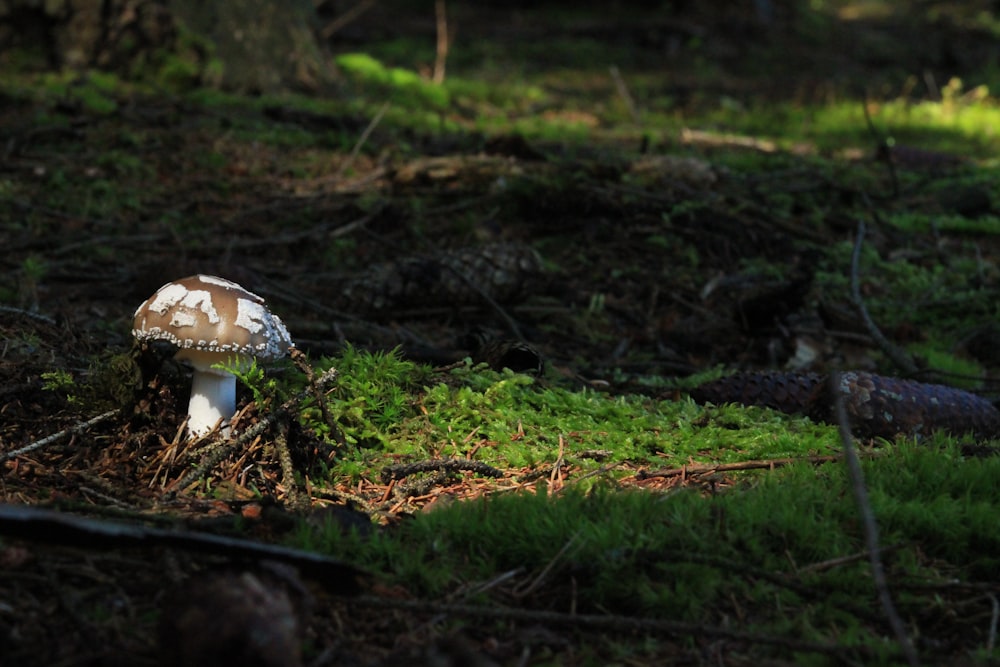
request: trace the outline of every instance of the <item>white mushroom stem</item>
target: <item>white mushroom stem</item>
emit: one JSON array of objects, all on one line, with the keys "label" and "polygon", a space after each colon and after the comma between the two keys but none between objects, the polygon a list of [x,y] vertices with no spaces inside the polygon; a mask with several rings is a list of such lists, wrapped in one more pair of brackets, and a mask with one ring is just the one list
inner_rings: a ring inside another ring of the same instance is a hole
[{"label": "white mushroom stem", "polygon": [[187,430],[193,436],[202,436],[210,432],[214,426],[224,419],[221,430],[222,437],[229,437],[229,420],[235,413],[235,401],[236,379],[233,375],[213,369],[201,370],[195,368],[193,375],[191,393],[188,410]]},{"label": "white mushroom stem", "polygon": [[213,368],[214,364],[225,363],[232,356],[226,353],[202,351],[187,349],[180,351],[175,357],[180,360],[185,360],[194,368],[188,412],[187,430],[191,437],[199,437],[208,433],[222,420],[221,436],[226,437],[230,436],[229,421],[236,412],[236,378],[232,374]]}]

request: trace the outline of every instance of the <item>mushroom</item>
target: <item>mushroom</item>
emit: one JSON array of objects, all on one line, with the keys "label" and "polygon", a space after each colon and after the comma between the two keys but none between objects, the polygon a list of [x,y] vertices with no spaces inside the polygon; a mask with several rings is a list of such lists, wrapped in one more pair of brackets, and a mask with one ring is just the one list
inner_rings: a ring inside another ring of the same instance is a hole
[{"label": "mushroom", "polygon": [[207,434],[223,419],[223,436],[229,436],[228,421],[235,413],[235,376],[214,366],[221,363],[246,369],[254,358],[265,362],[285,356],[292,343],[289,333],[279,318],[268,311],[261,297],[228,280],[208,275],[194,275],[165,284],[135,310],[132,334],[139,342],[166,341],[179,348],[174,358],[187,362],[194,368],[188,414],[188,432],[193,437]]}]

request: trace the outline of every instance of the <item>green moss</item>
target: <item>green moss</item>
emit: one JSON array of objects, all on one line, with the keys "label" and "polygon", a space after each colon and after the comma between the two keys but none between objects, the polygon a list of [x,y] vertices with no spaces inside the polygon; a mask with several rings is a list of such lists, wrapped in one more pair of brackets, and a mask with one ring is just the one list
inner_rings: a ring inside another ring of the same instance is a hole
[{"label": "green moss", "polygon": [[981,388],[985,370],[980,364],[966,357],[961,357],[939,348],[940,343],[925,342],[907,347],[910,352],[923,360],[927,368],[931,368],[944,374],[949,384],[968,390],[975,390]]},{"label": "green moss", "polygon": [[[755,629],[820,640],[832,632],[844,646],[856,641],[877,646],[883,639],[863,627],[855,601],[873,597],[866,559],[811,571],[809,566],[863,550],[857,515],[841,464],[816,467],[801,465],[753,477],[750,482],[722,494],[704,497],[693,491],[662,495],[597,487],[587,494],[571,491],[550,497],[540,487],[534,492],[498,495],[418,516],[398,528],[365,540],[332,529],[320,532],[302,530],[297,542],[369,564],[389,582],[407,587],[414,595],[441,597],[506,571],[514,574],[515,587],[539,579],[541,588],[528,600],[562,609],[572,595],[579,612],[641,615],[697,622],[711,621],[708,610],[742,609]],[[884,544],[899,545],[888,564],[892,577],[944,582],[955,576],[989,579],[1000,549],[1000,525],[995,520],[997,505],[992,483],[1000,473],[999,459],[964,459],[953,444],[940,439],[931,447],[903,444],[864,464],[873,506],[882,527]],[[898,600],[904,615],[933,603],[933,586],[924,592],[912,591]],[[488,603],[496,592],[478,595],[478,602]]]},{"label": "green moss", "polygon": [[[927,358],[935,358],[946,367],[941,370],[958,369],[949,356],[963,335],[996,316],[996,307],[989,295],[993,289],[989,282],[981,282],[975,277],[982,276],[983,266],[974,242],[955,244],[950,250],[948,266],[939,262],[937,255],[914,252],[883,258],[868,244],[863,249],[859,274],[866,306],[877,325],[892,338],[892,333],[896,328],[916,330],[923,342],[913,349]],[[829,249],[817,276],[817,287],[828,298],[840,298],[847,302],[850,297],[849,279],[852,244],[845,242]],[[967,365],[960,370],[977,374],[979,369]]]},{"label": "green moss", "polygon": [[396,67],[387,67],[366,53],[342,54],[336,58],[337,65],[355,81],[365,86],[374,88],[375,92],[381,91],[390,94],[393,102],[402,106],[419,108],[424,107],[436,110],[444,109],[449,105],[450,97],[447,88],[427,81],[412,71]]},{"label": "green moss", "polygon": [[92,113],[103,115],[111,114],[118,109],[118,103],[114,96],[121,93],[121,82],[115,75],[93,71],[82,75],[67,71],[60,73],[46,74],[41,77],[42,84],[50,92],[61,96],[66,100],[79,104],[86,110]]},{"label": "green moss", "polygon": [[215,57],[215,48],[212,42],[187,29],[182,25],[178,25],[178,32],[176,40],[170,47],[156,51],[146,58],[137,58],[132,64],[131,73],[136,80],[152,82],[158,86],[172,92],[190,91],[201,85],[215,86],[221,81],[223,66],[222,61]]},{"label": "green moss", "polygon": [[[658,467],[684,464],[694,459],[704,462],[732,462],[767,457],[783,457],[828,452],[838,446],[833,428],[765,409],[728,406],[706,409],[688,401],[657,401],[641,396],[610,396],[587,389],[575,390],[543,385],[529,376],[467,365],[453,370],[447,378],[434,380],[429,371],[390,354],[371,354],[349,348],[341,359],[321,360],[319,368],[336,367],[340,374],[336,389],[330,393],[328,408],[336,417],[345,445],[337,466],[363,462],[374,476],[380,464],[445,456],[464,456],[475,446],[477,460],[506,469],[539,467],[555,462],[559,456],[580,470],[594,470],[600,466],[628,461]],[[300,417],[305,426],[334,438],[316,406],[306,406]],[[579,454],[594,450],[606,451],[609,455],[600,463]],[[344,468],[333,468],[327,474],[344,473]]]},{"label": "green moss", "polygon": [[[348,346],[340,358],[321,360],[317,366],[318,372],[334,367],[338,372],[338,380],[328,395],[327,408],[336,418],[340,433],[330,433],[330,426],[323,421],[322,411],[313,403],[306,404],[300,414],[302,423],[316,432],[335,438],[342,438],[349,447],[378,447],[382,452],[402,427],[404,421],[415,414],[415,408],[408,393],[417,387],[420,380],[428,372],[416,364],[401,359],[396,351],[370,353]],[[354,450],[354,454],[363,458],[365,454],[363,450]],[[348,462],[349,454],[343,462]]]}]

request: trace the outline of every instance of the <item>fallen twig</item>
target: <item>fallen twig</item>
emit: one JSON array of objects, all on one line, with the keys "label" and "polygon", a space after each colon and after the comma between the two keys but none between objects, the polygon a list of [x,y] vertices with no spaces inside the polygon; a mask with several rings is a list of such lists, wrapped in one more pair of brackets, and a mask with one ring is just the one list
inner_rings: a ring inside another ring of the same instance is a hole
[{"label": "fallen twig", "polygon": [[359,4],[353,7],[326,25],[321,31],[321,35],[324,39],[328,39],[334,34],[354,21],[377,4],[377,0],[363,0]]},{"label": "fallen twig", "polygon": [[555,624],[569,626],[579,629],[585,628],[601,632],[657,632],[683,638],[704,637],[775,646],[790,650],[846,657],[869,654],[868,648],[864,646],[851,646],[814,642],[779,636],[731,630],[716,626],[644,617],[565,613],[493,606],[439,603],[419,600],[360,596],[351,599],[351,604],[384,609],[388,608],[436,614],[447,614],[461,618],[489,618],[540,624]]},{"label": "fallen twig", "polygon": [[523,599],[538,590],[556,566],[576,543],[581,531],[577,531],[570,539],[566,541],[556,554],[552,557],[539,574],[524,587],[517,586],[510,593],[513,598],[518,599]]},{"label": "fallen twig", "polygon": [[996,644],[996,640],[998,624],[1000,620],[1000,603],[995,595],[989,593],[988,597],[991,603],[991,620],[985,650],[987,654],[992,654]]},{"label": "fallen twig", "polygon": [[829,379],[831,395],[835,396],[834,408],[843,449],[849,479],[861,519],[865,542],[871,567],[873,584],[879,597],[879,601],[907,662],[911,667],[915,667],[920,664],[916,650],[896,609],[890,593],[880,553],[878,526],[871,506],[858,455],[855,448],[844,395],[838,389],[840,385],[840,373],[832,372]]},{"label": "fallen twig", "polygon": [[464,459],[430,459],[410,463],[394,464],[384,467],[381,473],[382,483],[388,483],[393,480],[399,480],[416,473],[435,471],[469,471],[489,477],[498,478],[504,476],[500,470],[481,462]]},{"label": "fallen twig", "polygon": [[913,376],[917,374],[919,370],[913,360],[901,349],[888,340],[870,317],[860,291],[859,268],[861,250],[866,229],[865,223],[859,219],[855,242],[852,254],[850,274],[851,290],[851,298],[865,327],[878,346],[894,364],[903,371],[906,375]]},{"label": "fallen twig", "polygon": [[350,167],[353,164],[365,143],[379,123],[390,106],[389,102],[384,102],[359,137],[351,151],[347,157],[340,165],[336,174],[339,179]]},{"label": "fallen twig", "polygon": [[900,193],[900,185],[892,155],[892,150],[888,140],[877,130],[873,122],[868,106],[867,90],[862,99],[862,108],[869,131],[876,143],[876,158],[884,162],[887,166],[892,184],[892,198],[898,197]]},{"label": "fallen twig", "polygon": [[443,84],[445,77],[445,72],[447,56],[449,48],[449,38],[447,20],[446,5],[445,0],[435,0],[436,29],[437,34],[436,47],[436,54],[432,79],[435,84]]},{"label": "fallen twig", "polygon": [[172,492],[182,491],[196,481],[202,478],[228,455],[240,447],[249,443],[268,429],[277,420],[288,414],[293,408],[320,388],[333,381],[337,376],[337,371],[334,367],[322,374],[308,387],[295,396],[288,400],[242,433],[235,439],[222,441],[210,446],[211,450],[206,455],[205,459],[193,470],[172,486]]},{"label": "fallen twig", "polygon": [[[816,573],[850,564],[871,557],[869,553],[865,551],[826,560],[799,567],[796,568],[796,574],[811,573]],[[906,543],[900,542],[892,545],[880,548],[883,554],[891,551],[895,551],[904,547]]]},{"label": "fallen twig", "polygon": [[0,504],[0,534],[24,540],[91,549],[150,548],[169,548],[233,558],[277,561],[297,567],[304,576],[316,579],[338,594],[354,595],[361,589],[359,580],[365,573],[353,565],[312,552],[236,538],[197,532],[156,528],[122,522],[102,520],[24,505]]},{"label": "fallen twig", "polygon": [[621,74],[619,68],[615,65],[610,65],[609,71],[616,88],[616,92],[623,101],[634,123],[637,125],[641,124],[641,118],[633,98],[624,79]]},{"label": "fallen twig", "polygon": [[0,305],[0,313],[6,313],[13,314],[25,317],[49,324],[56,324],[54,319],[46,315],[32,311],[14,307]]},{"label": "fallen twig", "polygon": [[760,469],[771,469],[796,463],[803,462],[818,464],[838,461],[842,457],[835,455],[827,455],[825,456],[797,457],[774,459],[756,460],[727,464],[692,466],[686,466],[654,471],[639,470],[635,475],[636,479],[640,480],[658,477],[666,478],[679,476],[683,477],[714,473]]},{"label": "fallen twig", "polygon": [[85,422],[82,422],[18,449],[0,455],[0,462],[4,462],[30,452],[41,448],[58,441],[66,437],[79,434],[98,424],[119,414],[120,409],[114,409],[99,415]]}]

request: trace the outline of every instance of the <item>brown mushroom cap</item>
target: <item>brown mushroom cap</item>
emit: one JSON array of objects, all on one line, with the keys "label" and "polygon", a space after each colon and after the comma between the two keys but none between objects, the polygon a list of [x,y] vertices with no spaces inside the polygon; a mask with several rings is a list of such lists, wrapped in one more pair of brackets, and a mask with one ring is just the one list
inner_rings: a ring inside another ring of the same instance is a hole
[{"label": "brown mushroom cap", "polygon": [[192,353],[203,352],[253,356],[265,360],[280,358],[286,354],[292,343],[289,333],[279,318],[268,311],[262,298],[227,280],[209,275],[196,275],[167,283],[135,310],[132,334],[140,342],[165,340],[181,349],[179,356],[201,356]]}]

